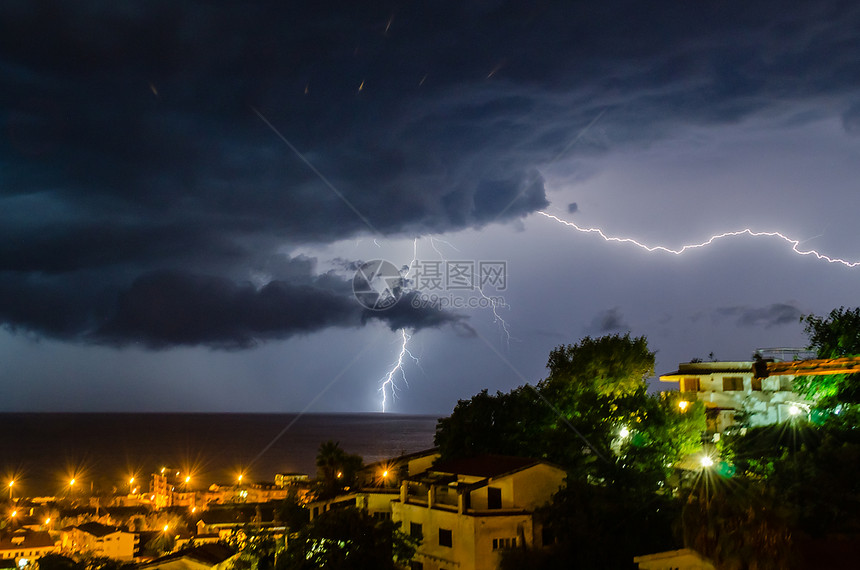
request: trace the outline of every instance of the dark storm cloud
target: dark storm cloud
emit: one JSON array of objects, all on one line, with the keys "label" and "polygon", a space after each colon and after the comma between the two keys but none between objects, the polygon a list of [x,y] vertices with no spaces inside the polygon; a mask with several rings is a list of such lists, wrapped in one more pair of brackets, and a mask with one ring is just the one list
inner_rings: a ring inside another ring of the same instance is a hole
[{"label": "dark storm cloud", "polygon": [[741,326],[769,328],[789,324],[797,324],[802,313],[795,305],[783,303],[775,303],[764,307],[758,307],[738,306],[717,308],[715,312],[718,316],[735,318],[737,324]]},{"label": "dark storm cloud", "polygon": [[158,349],[174,346],[204,346],[227,349],[248,348],[265,341],[309,333],[331,327],[360,327],[375,319],[394,329],[405,328],[415,330],[452,324],[457,335],[468,329],[464,317],[429,306],[412,304],[406,294],[392,309],[368,312],[353,296],[351,281],[330,273],[315,275],[316,260],[305,257],[274,256],[259,270],[267,281],[260,285],[223,277],[178,271],[153,271],[138,277],[129,287],[104,282],[99,274],[84,275],[8,276],[0,280],[0,321],[13,330],[30,331],[53,338],[122,346],[133,344]]},{"label": "dark storm cloud", "polygon": [[603,311],[597,314],[591,322],[588,328],[589,334],[604,334],[614,332],[621,332],[628,331],[632,328],[625,321],[623,315],[618,307]]},{"label": "dark storm cloud", "polygon": [[[363,320],[318,283],[287,277],[252,292],[239,279],[277,247],[335,241],[360,234],[412,235],[455,230],[518,219],[547,205],[542,166],[570,156],[603,152],[612,145],[650,141],[680,124],[732,122],[772,105],[825,94],[840,97],[856,92],[860,81],[857,44],[860,10],[853,2],[790,6],[767,2],[725,2],[707,5],[628,1],[601,3],[427,3],[400,6],[389,30],[390,10],[371,3],[304,4],[211,2],[4,2],[0,8],[0,115],[7,135],[0,145],[0,285],[9,297],[0,302],[0,318],[7,326],[69,337],[94,329],[109,342],[136,336],[154,347],[185,342],[243,347],[247,339],[275,337]],[[159,287],[171,291],[164,302],[188,299],[212,331],[145,321],[141,307],[149,307]],[[300,158],[251,109],[256,108],[303,154]],[[401,322],[442,323],[448,318],[421,314]],[[284,309],[282,320],[265,320],[270,305]],[[291,307],[290,296],[306,299],[307,312]],[[846,131],[853,132],[854,110],[843,115]],[[303,160],[318,168],[334,191]]]},{"label": "dark storm cloud", "polygon": [[138,343],[154,348],[178,345],[204,345],[219,348],[246,348],[267,340],[290,337],[295,334],[308,333],[332,326],[360,326],[372,318],[387,323],[392,329],[407,328],[416,330],[460,322],[460,317],[427,307],[414,307],[404,299],[392,308],[380,311],[365,311],[355,299],[340,292],[312,285],[297,285],[282,281],[271,281],[259,289],[248,283],[239,284],[223,278],[170,272],[146,275],[137,280],[130,289],[122,293],[116,314],[91,336],[96,340],[120,345]]}]

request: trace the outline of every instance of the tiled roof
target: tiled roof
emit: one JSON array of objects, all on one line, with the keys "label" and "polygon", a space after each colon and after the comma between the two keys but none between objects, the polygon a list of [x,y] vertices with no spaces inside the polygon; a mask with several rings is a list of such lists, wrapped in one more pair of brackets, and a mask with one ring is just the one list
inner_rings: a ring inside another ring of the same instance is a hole
[{"label": "tiled roof", "polygon": [[156,559],[141,567],[156,567],[162,563],[185,558],[194,560],[210,566],[213,566],[223,562],[235,554],[234,550],[222,544],[214,543],[199,545],[191,548],[185,549],[179,551]]},{"label": "tiled roof", "polygon": [[96,522],[89,522],[87,523],[81,524],[76,527],[78,530],[97,537],[101,537],[122,531],[122,529],[115,527],[106,525]]},{"label": "tiled roof", "polygon": [[[47,531],[17,531],[14,533],[9,533],[0,535],[0,550],[19,550],[27,548],[37,548],[54,546],[54,541]],[[23,538],[23,541],[19,542]]]}]

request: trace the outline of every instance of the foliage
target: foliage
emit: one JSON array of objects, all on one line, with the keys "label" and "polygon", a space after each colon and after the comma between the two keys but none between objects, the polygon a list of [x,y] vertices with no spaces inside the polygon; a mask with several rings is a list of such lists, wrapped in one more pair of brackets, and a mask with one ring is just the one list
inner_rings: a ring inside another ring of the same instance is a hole
[{"label": "foliage", "polygon": [[713,477],[713,472],[703,473],[702,478],[712,477],[710,481],[702,480],[685,504],[681,518],[685,545],[695,550],[715,562],[718,568],[728,570],[754,569],[762,570],[791,568],[795,558],[792,546],[791,518],[792,510],[773,489],[749,480],[736,480],[730,485]]},{"label": "foliage", "polygon": [[553,423],[547,407],[536,395],[531,387],[519,387],[508,393],[497,392],[493,397],[485,389],[469,400],[460,400],[449,417],[440,419],[437,425],[435,440],[443,459],[474,456],[490,453],[509,455],[547,457],[543,455],[545,446],[542,439]]},{"label": "foliage", "polygon": [[414,555],[417,543],[414,539],[402,533],[392,521],[375,519],[365,511],[350,507],[327,511],[314,518],[306,527],[290,539],[285,555],[279,561],[277,570],[306,570],[324,568],[333,570],[396,569],[406,566]]},{"label": "foliage", "polygon": [[444,458],[465,457],[493,453],[543,458],[564,467],[568,473],[567,485],[543,512],[548,527],[555,535],[558,543],[544,552],[516,551],[504,553],[504,568],[514,568],[526,561],[533,568],[605,568],[631,567],[633,555],[679,546],[673,539],[672,523],[681,510],[672,495],[673,465],[686,455],[698,451],[705,426],[704,405],[694,401],[681,408],[679,394],[648,394],[646,379],[654,369],[654,353],[649,350],[645,338],[615,335],[598,338],[585,337],[578,344],[557,347],[549,354],[547,378],[534,387],[529,385],[492,396],[483,391],[467,401],[459,401],[451,416],[438,421],[435,440]]},{"label": "foliage", "polygon": [[[836,358],[860,355],[860,308],[848,309],[841,307],[831,311],[826,318],[810,315],[804,315],[801,319],[804,323],[804,330],[809,339],[809,348],[816,351],[818,358]],[[860,374],[824,376],[808,376],[796,378],[794,384],[794,390],[807,398],[816,400],[820,407],[833,407],[839,403],[848,404],[860,404]]]},{"label": "foliage", "polygon": [[444,459],[489,453],[535,457],[558,463],[580,479],[656,490],[668,476],[671,464],[700,447],[700,435],[704,428],[704,413],[701,403],[693,403],[684,411],[679,410],[677,397],[648,394],[645,378],[653,371],[654,357],[643,337],[613,335],[594,339],[587,337],[577,344],[558,347],[549,354],[549,376],[537,386],[525,386],[491,396],[485,390],[467,401],[459,401],[451,416],[438,421],[435,441]]},{"label": "foliage", "polygon": [[564,568],[599,569],[634,568],[633,557],[648,552],[680,548],[672,530],[673,521],[679,516],[679,504],[670,496],[608,486],[597,486],[569,477],[566,486],[555,495],[552,504],[539,513],[545,527],[556,540],[556,544],[542,553],[527,550],[506,552],[501,568],[510,569],[528,567],[534,570],[551,570]]},{"label": "foliage", "polygon": [[309,521],[309,510],[299,500],[296,492],[291,491],[289,495],[275,507],[275,519],[282,522],[290,532],[297,532],[306,526]]},{"label": "foliage", "polygon": [[654,373],[654,354],[648,350],[647,341],[644,336],[631,339],[629,334],[605,336],[594,339],[587,336],[575,345],[559,346],[550,353],[547,366],[551,373],[542,384],[548,396],[560,397],[564,395],[575,396],[585,391],[592,391],[602,396],[613,395],[617,396],[636,392],[647,377]]},{"label": "foliage", "polygon": [[227,545],[239,553],[232,566],[237,569],[258,570],[269,570],[274,567],[276,554],[283,549],[283,540],[278,540],[272,531],[260,529],[250,525],[246,525],[241,528],[232,530],[230,535],[226,540]]},{"label": "foliage", "polygon": [[361,469],[363,462],[361,456],[347,453],[339,446],[339,442],[329,440],[320,445],[316,461],[318,476],[314,493],[317,498],[329,498],[337,495],[347,488],[356,485],[357,472]]},{"label": "foliage", "polygon": [[57,554],[48,554],[38,559],[37,564],[39,570],[84,570],[84,565],[69,557]]}]

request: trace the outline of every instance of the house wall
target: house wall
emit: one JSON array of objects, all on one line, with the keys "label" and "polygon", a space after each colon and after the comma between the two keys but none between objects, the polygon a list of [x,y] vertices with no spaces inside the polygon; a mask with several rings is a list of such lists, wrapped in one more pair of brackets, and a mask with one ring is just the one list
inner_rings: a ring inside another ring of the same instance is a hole
[{"label": "house wall", "polygon": [[[409,534],[413,522],[422,525],[423,539],[417,551],[415,560],[423,564],[424,570],[458,569],[463,570],[495,570],[498,566],[502,550],[499,545],[494,549],[493,540],[511,539],[511,545],[522,546],[523,542],[530,547],[534,544],[534,530],[531,513],[507,514],[460,514],[452,510],[409,504],[404,505],[397,501],[392,503],[393,521],[401,523],[401,531]],[[452,531],[452,545],[448,547],[439,545],[439,528]]]}]

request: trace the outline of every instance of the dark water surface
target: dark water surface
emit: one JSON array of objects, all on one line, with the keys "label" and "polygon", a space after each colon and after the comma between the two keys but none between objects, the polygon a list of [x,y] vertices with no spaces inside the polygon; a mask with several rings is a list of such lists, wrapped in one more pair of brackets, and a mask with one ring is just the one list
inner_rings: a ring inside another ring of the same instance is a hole
[{"label": "dark water surface", "polygon": [[[68,492],[68,480],[75,475],[79,489],[101,488],[107,491],[117,488],[127,492],[130,474],[147,490],[150,473],[164,466],[192,473],[192,488],[204,488],[215,482],[232,483],[239,472],[245,471],[245,480],[272,482],[276,472],[304,472],[314,476],[316,451],[322,441],[335,440],[348,452],[361,455],[366,463],[431,447],[437,417],[381,414],[148,414],[0,414],[0,493],[8,494],[8,481],[14,476],[13,493],[18,496],[61,495]],[[272,441],[288,426],[288,430],[276,441]]]}]

